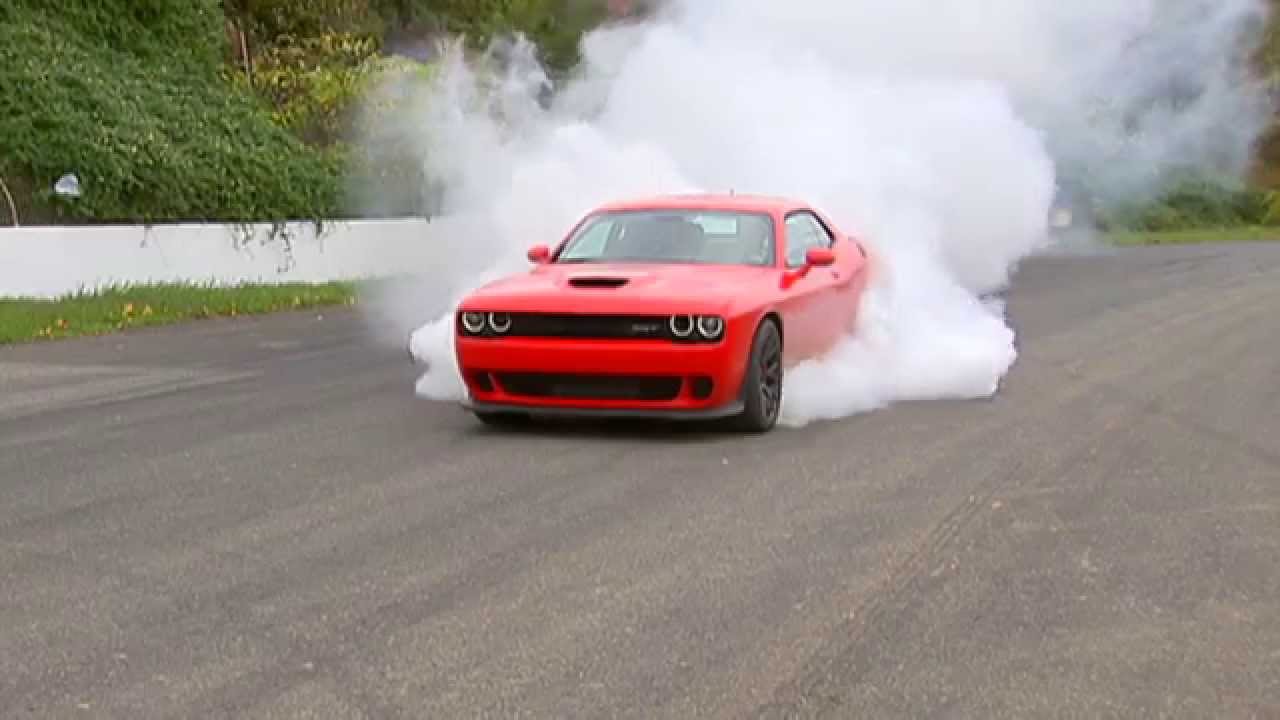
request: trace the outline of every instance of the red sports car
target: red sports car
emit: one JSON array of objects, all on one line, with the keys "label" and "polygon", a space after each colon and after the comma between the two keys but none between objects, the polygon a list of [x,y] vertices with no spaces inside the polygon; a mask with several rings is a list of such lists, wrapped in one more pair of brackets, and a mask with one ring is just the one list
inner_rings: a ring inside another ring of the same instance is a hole
[{"label": "red sports car", "polygon": [[675,419],[728,419],[747,432],[772,430],[779,416],[784,368],[822,353],[852,330],[867,280],[868,256],[861,242],[841,232],[823,213],[809,205],[785,199],[741,196],[668,196],[602,206],[586,215],[554,249],[540,244],[527,252],[534,269],[493,282],[471,293],[457,308],[455,351],[468,396],[463,404],[488,424],[504,424],[536,415],[631,416]]}]

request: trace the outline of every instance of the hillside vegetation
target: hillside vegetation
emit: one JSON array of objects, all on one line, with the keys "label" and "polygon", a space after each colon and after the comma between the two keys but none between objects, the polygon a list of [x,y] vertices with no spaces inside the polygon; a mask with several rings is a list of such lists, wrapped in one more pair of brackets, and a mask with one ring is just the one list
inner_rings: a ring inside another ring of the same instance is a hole
[{"label": "hillside vegetation", "polygon": [[[1268,79],[1272,88],[1280,90],[1280,0],[1270,0],[1272,11],[1271,20],[1259,53],[1258,62],[1259,69],[1263,76]],[[1267,187],[1280,189],[1280,119],[1262,140],[1258,150],[1258,163],[1254,178],[1257,183]]]},{"label": "hillside vegetation", "polygon": [[[0,170],[11,182],[25,219],[160,220],[182,218],[229,219],[317,215],[334,210],[340,162],[333,154],[309,145],[274,121],[269,109],[253,95],[239,91],[222,76],[225,43],[222,8],[214,0],[12,0],[0,8],[0,66],[5,92],[0,95],[0,137],[5,138]],[[52,183],[65,172],[76,172],[83,183],[83,196],[73,204],[59,205],[52,194]]]},{"label": "hillside vegetation", "polygon": [[[343,216],[343,174],[378,171],[359,164],[344,141],[353,103],[382,70],[414,62],[385,54],[388,41],[447,32],[465,34],[476,46],[500,31],[520,30],[540,42],[548,65],[565,68],[576,60],[576,36],[599,16],[598,4],[575,0],[61,0],[6,0],[0,7],[0,175],[12,192],[22,222],[154,222],[176,220],[252,221]],[[83,194],[72,202],[54,196],[54,182],[68,171],[78,174]],[[8,220],[7,204],[0,200],[0,216]]]},{"label": "hillside vegetation", "polygon": [[[431,72],[423,58],[409,58],[431,38],[461,33],[477,48],[496,35],[519,30],[535,41],[553,72],[574,65],[580,33],[606,17],[606,0],[57,0],[5,0],[0,8],[0,176],[12,193],[22,222],[159,222],[179,220],[258,221],[344,217],[353,213],[343,190],[353,184],[388,188],[380,211],[394,215],[424,212],[413,173],[421,171],[389,157],[363,158],[349,141],[356,102],[386,71]],[[1261,142],[1254,188],[1225,188],[1191,177],[1153,206],[1109,209],[1103,220],[1112,227],[1157,230],[1207,226],[1257,225],[1278,220],[1277,205],[1267,187],[1280,187],[1280,130]],[[1280,16],[1279,12],[1259,57],[1259,71],[1280,80]],[[69,201],[53,194],[55,180],[71,171],[81,179],[83,196]],[[0,199],[0,224],[8,224],[8,204]]]}]

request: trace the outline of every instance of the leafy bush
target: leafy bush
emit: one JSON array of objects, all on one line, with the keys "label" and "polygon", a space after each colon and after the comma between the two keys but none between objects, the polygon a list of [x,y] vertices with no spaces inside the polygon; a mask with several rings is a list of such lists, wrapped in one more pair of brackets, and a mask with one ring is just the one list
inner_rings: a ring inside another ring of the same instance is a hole
[{"label": "leafy bush", "polygon": [[377,36],[384,30],[383,22],[369,0],[222,0],[221,5],[226,15],[260,43],[268,43],[280,37],[312,37],[334,32],[360,36]]},{"label": "leafy bush", "polygon": [[607,16],[606,3],[601,0],[370,0],[371,6],[390,27],[419,26],[466,36],[473,47],[483,47],[496,36],[516,32],[523,33],[541,49],[543,62],[553,70],[566,70],[579,61],[578,42],[584,32],[602,21]]},{"label": "leafy bush", "polygon": [[7,26],[30,23],[57,30],[56,35],[92,39],[92,44],[108,53],[122,53],[151,64],[188,69],[209,68],[219,60],[222,43],[222,12],[214,0],[30,0],[6,0],[0,7],[0,22]]},{"label": "leafy bush", "polygon": [[1269,190],[1265,192],[1267,210],[1263,218],[1262,224],[1269,226],[1280,226],[1280,191]]},{"label": "leafy bush", "polygon": [[1155,232],[1209,228],[1225,228],[1280,223],[1280,201],[1276,193],[1262,189],[1201,178],[1175,181],[1155,202],[1137,206],[1131,205],[1112,209],[1101,217],[1101,224],[1105,229]]},{"label": "leafy bush", "polygon": [[[0,103],[0,173],[33,190],[30,199],[44,218],[145,222],[185,219],[236,221],[328,217],[336,211],[342,158],[308,148],[296,137],[272,122],[269,112],[252,97],[233,89],[219,75],[223,37],[222,15],[214,0],[65,0],[9,0],[0,19]],[[52,183],[66,171],[79,174],[84,197],[62,204],[52,194]]]},{"label": "leafy bush", "polygon": [[344,137],[347,112],[363,95],[370,77],[380,69],[377,40],[371,37],[345,33],[327,32],[317,36],[305,37],[283,36],[254,59],[252,75],[238,69],[229,69],[227,76],[230,82],[246,92],[256,92],[275,108],[272,116],[276,123],[314,144],[330,144]]},{"label": "leafy bush", "polygon": [[314,37],[331,33],[379,39],[399,30],[465,35],[475,47],[482,47],[497,35],[522,32],[543,50],[543,61],[553,68],[565,69],[577,62],[579,39],[583,32],[601,21],[606,15],[606,3],[602,0],[221,0],[227,15],[252,37],[254,46],[260,50],[280,43],[282,38]]},{"label": "leafy bush", "polygon": [[[401,64],[380,54],[388,33],[463,33],[478,47],[501,33],[523,32],[542,47],[546,64],[563,70],[576,62],[578,37],[605,14],[600,0],[58,0],[3,0],[0,4],[0,164],[0,175],[14,192],[22,221],[160,222],[177,220],[262,221],[341,216],[341,198],[352,188],[378,193],[382,209],[393,214],[423,210],[422,170],[388,137],[375,148],[346,146],[352,112],[380,74]],[[52,184],[67,171],[79,175],[84,195],[71,202],[54,196]]]},{"label": "leafy bush", "polygon": [[438,180],[433,179],[423,163],[420,130],[415,123],[402,121],[407,112],[412,112],[424,89],[433,84],[436,67],[405,59],[382,59],[376,77],[378,85],[371,85],[359,108],[360,112],[347,156],[347,201],[363,213],[381,217],[430,216],[439,211]]},{"label": "leafy bush", "polygon": [[[1270,16],[1256,55],[1256,65],[1263,78],[1268,81],[1272,89],[1280,92],[1280,0],[1270,0]],[[1253,179],[1256,183],[1268,188],[1280,188],[1280,115],[1259,143]]]}]

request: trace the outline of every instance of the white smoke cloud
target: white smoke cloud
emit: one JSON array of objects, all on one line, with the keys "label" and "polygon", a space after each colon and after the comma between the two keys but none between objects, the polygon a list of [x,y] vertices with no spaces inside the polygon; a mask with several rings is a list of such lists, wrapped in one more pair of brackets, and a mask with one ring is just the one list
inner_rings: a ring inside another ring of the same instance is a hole
[{"label": "white smoke cloud", "polygon": [[[805,363],[787,375],[783,422],[796,426],[914,399],[989,397],[1016,359],[1015,339],[999,305],[983,298],[1005,286],[1021,260],[1050,245],[1047,223],[1062,169],[1112,198],[1149,195],[1166,173],[1186,165],[1239,175],[1269,111],[1264,95],[1244,75],[1242,39],[1265,19],[1264,0],[1022,0],[869,2],[852,0],[674,0],[649,24],[605,28],[584,39],[585,62],[547,110],[536,99],[546,79],[526,46],[505,48],[513,63],[493,84],[453,53],[414,117],[426,166],[446,187],[443,230],[432,239],[448,248],[438,267],[422,268],[422,282],[449,286],[455,296],[490,278],[525,268],[524,251],[530,244],[555,242],[580,215],[601,202],[635,194],[705,190],[780,194],[813,201],[872,247],[877,266],[856,333],[824,358]],[[448,307],[435,307],[413,339],[412,350],[429,368],[417,386],[423,397],[456,400],[462,391],[451,354]]]}]

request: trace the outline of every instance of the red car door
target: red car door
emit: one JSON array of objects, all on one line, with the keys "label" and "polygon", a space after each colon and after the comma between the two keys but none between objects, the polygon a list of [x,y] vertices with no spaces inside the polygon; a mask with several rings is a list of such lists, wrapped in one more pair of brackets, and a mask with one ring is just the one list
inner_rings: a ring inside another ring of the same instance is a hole
[{"label": "red car door", "polygon": [[[838,340],[845,325],[839,312],[841,289],[849,286],[853,278],[848,262],[849,244],[844,242],[837,244],[834,236],[811,210],[796,210],[786,216],[782,235],[786,269],[790,276],[787,281],[781,306],[785,332],[784,364],[791,365],[824,352]],[[836,262],[828,267],[806,267],[806,256],[810,248],[830,248],[836,255]]]}]

